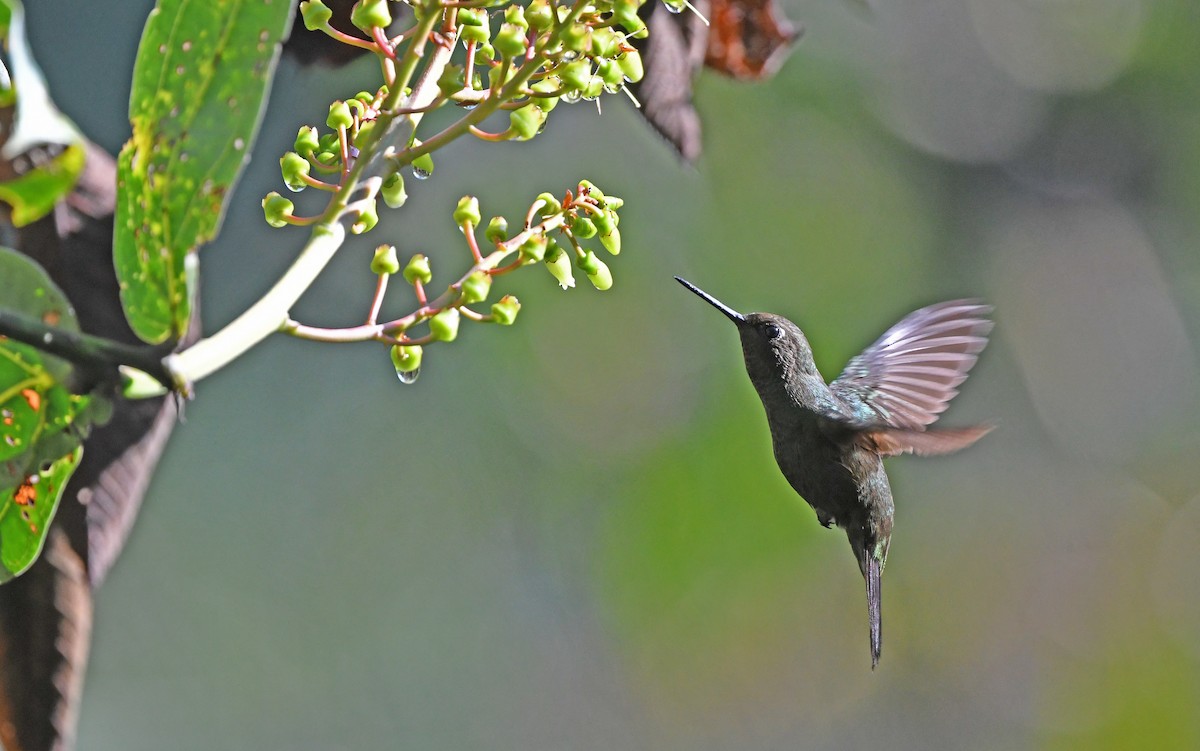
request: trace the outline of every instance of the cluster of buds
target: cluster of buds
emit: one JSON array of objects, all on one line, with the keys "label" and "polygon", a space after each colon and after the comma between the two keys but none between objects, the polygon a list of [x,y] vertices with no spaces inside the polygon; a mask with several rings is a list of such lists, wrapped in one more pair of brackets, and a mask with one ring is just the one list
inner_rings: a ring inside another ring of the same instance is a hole
[{"label": "cluster of buds", "polygon": [[[433,171],[432,151],[466,132],[491,140],[528,140],[539,134],[559,101],[593,100],[643,78],[642,60],[631,41],[648,33],[637,12],[643,0],[596,0],[571,4],[532,0],[526,5],[493,0],[448,3],[441,0],[409,0],[414,27],[392,38],[386,32],[393,19],[387,0],[358,0],[350,20],[365,36],[352,36],[331,26],[332,12],[321,0],[305,0],[299,4],[305,26],[377,54],[385,79],[379,89],[331,104],[323,132],[307,124],[299,130],[293,148],[279,160],[283,183],[293,193],[311,188],[336,194],[328,209],[313,218],[296,216],[294,202],[273,191],[261,202],[267,222],[275,227],[352,219],[351,233],[362,234],[377,225],[376,199],[395,209],[408,199],[402,168],[411,167],[414,178],[428,177]],[[462,319],[512,325],[521,305],[511,294],[498,298],[486,313],[478,307],[488,301],[493,278],[527,265],[543,265],[563,289],[574,287],[576,269],[600,291],[612,287],[612,274],[597,249],[616,255],[621,250],[617,211],[623,203],[584,180],[561,198],[545,192],[533,202],[518,232],[510,236],[506,219],[494,216],[484,227],[477,198],[464,196],[453,213],[474,259],[470,269],[433,300],[425,294],[433,279],[429,257],[414,254],[403,267],[393,245],[379,245],[370,265],[379,280],[367,325],[354,330],[391,346],[391,359],[402,381],[411,382],[419,373],[425,345],[455,340]],[[399,274],[414,291],[418,306],[411,314],[387,323],[375,323],[389,278]],[[422,114],[452,102],[470,108],[459,122],[423,142],[414,135]],[[416,46],[428,40],[443,47],[441,61],[417,83],[412,71],[429,57]],[[371,177],[360,176],[354,165],[360,154],[382,153],[389,168]],[[395,118],[412,115],[407,143],[379,144]],[[488,115],[507,112],[508,129],[496,135],[477,127]],[[346,331],[336,335],[296,324],[294,333],[347,341]],[[462,43],[462,63],[453,63],[448,51]]]},{"label": "cluster of buds", "polygon": [[599,291],[612,286],[612,276],[606,264],[592,250],[584,248],[580,240],[597,239],[602,248],[615,255],[621,250],[617,211],[623,203],[619,198],[605,195],[590,182],[582,181],[575,192],[569,192],[560,200],[547,193],[539,195],[527,213],[522,230],[510,237],[506,218],[492,217],[484,231],[486,254],[475,236],[482,221],[478,200],[472,196],[462,198],[455,209],[454,220],[464,234],[474,262],[467,272],[432,301],[426,295],[434,275],[427,255],[414,254],[402,268],[394,245],[380,245],[371,261],[371,271],[380,277],[380,295],[390,275],[401,273],[406,283],[412,287],[419,307],[407,316],[381,325],[377,338],[391,345],[391,359],[400,379],[408,384],[416,379],[423,357],[423,347],[435,342],[451,342],[457,337],[461,320],[513,325],[522,304],[514,295],[504,295],[490,305],[489,313],[475,309],[490,299],[493,279],[524,266],[542,264],[564,289],[574,286],[572,266],[580,270]]}]

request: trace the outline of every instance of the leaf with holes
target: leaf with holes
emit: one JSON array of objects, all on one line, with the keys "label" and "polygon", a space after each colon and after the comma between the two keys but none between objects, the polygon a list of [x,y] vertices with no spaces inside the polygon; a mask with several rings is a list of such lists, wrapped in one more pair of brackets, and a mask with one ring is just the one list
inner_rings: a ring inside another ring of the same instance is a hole
[{"label": "leaf with holes", "polygon": [[190,319],[195,287],[195,251],[217,234],[227,201],[254,142],[282,41],[289,28],[294,3],[283,0],[160,0],[145,26],[135,65],[130,104],[131,136],[118,158],[118,200],[114,244],[115,264],[121,287],[122,304],[132,328],[144,340],[155,343],[183,337]]},{"label": "leaf with holes", "polygon": [[29,568],[41,552],[47,532],[67,482],[82,457],[82,447],[76,447],[73,451],[38,468],[37,472],[29,475],[16,487],[0,491],[0,583],[8,582]]},{"label": "leaf with holes", "polygon": [[[67,387],[74,373],[71,364],[42,352],[30,345],[0,336],[0,583],[20,573],[36,558],[65,483],[81,457],[81,442],[95,416],[101,412],[107,401],[96,395],[73,394]],[[38,264],[14,251],[0,247],[0,299],[6,309],[58,328],[75,331],[79,328],[71,305]]]}]

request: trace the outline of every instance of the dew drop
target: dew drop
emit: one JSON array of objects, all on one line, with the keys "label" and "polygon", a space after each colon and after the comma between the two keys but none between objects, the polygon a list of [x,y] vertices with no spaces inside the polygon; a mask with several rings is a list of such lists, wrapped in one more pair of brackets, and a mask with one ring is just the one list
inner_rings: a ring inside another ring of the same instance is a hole
[{"label": "dew drop", "polygon": [[422,169],[413,166],[413,176],[417,179],[422,180],[426,180],[431,176],[432,172]]},{"label": "dew drop", "polygon": [[664,3],[666,8],[670,13],[675,14],[679,14],[685,9],[685,5],[681,4],[677,6],[669,2]]},{"label": "dew drop", "polygon": [[192,47],[192,43],[190,40],[186,40],[181,44],[181,48],[183,52],[189,52]]},{"label": "dew drop", "polygon": [[419,368],[415,370],[404,372],[397,371],[397,376],[400,382],[406,384],[411,384],[416,382],[419,376],[420,370]]},{"label": "dew drop", "polygon": [[245,143],[243,139],[239,137],[234,140],[233,145],[234,149],[240,151],[245,147]]}]

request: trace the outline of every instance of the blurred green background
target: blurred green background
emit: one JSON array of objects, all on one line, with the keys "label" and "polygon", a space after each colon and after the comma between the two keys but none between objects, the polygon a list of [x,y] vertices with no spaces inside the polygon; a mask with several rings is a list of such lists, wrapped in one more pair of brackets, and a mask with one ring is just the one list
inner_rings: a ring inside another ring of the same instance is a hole
[{"label": "blurred green background", "polygon": [[[456,345],[432,347],[417,385],[398,384],[382,346],[324,346],[276,337],[200,385],[177,430],[125,555],[101,591],[78,746],[85,751],[159,749],[1007,749],[1200,748],[1200,415],[1196,347],[1200,326],[1200,10],[1192,0],[886,0],[869,12],[836,0],[790,0],[785,12],[808,30],[777,78],[758,86],[702,75],[697,87],[707,150],[695,169],[680,166],[621,97],[556,109],[545,135],[528,144],[461,143],[359,249],[349,248],[295,312],[303,322],[343,326],[361,321],[371,292],[370,247],[383,240],[432,256],[436,276],[465,268],[467,254],[450,216],[459,195],[479,193],[485,215],[520,213],[540,190],[561,191],[583,176],[627,200],[613,290],[561,290],[536,269],[503,279],[525,306],[513,329],[465,325]],[[823,530],[774,467],[763,412],[744,373],[734,328],[670,279],[680,273],[739,309],[781,312],[805,327],[827,377],[909,310],[952,296],[983,296],[997,306],[995,335],[944,424],[997,420],[1000,428],[971,450],[949,459],[891,461],[898,519],[884,587],[884,657],[870,672],[864,587],[842,532]],[[322,120],[328,101],[374,82],[370,62],[341,72],[282,64],[261,139],[218,242],[203,254],[205,327],[212,332],[262,293],[298,251],[304,233],[267,229],[257,202],[280,183],[276,162],[301,124]],[[147,2],[42,0],[29,6],[30,33],[60,107],[113,152],[127,136],[127,81]]]}]

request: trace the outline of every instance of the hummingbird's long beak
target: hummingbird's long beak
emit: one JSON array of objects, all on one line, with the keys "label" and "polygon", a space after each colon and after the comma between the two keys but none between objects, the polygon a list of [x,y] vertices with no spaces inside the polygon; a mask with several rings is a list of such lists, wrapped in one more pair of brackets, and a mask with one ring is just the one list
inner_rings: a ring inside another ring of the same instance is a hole
[{"label": "hummingbird's long beak", "polygon": [[744,323],[746,319],[742,314],[734,310],[686,280],[676,275],[675,279],[684,286],[715,307],[736,323]]}]

